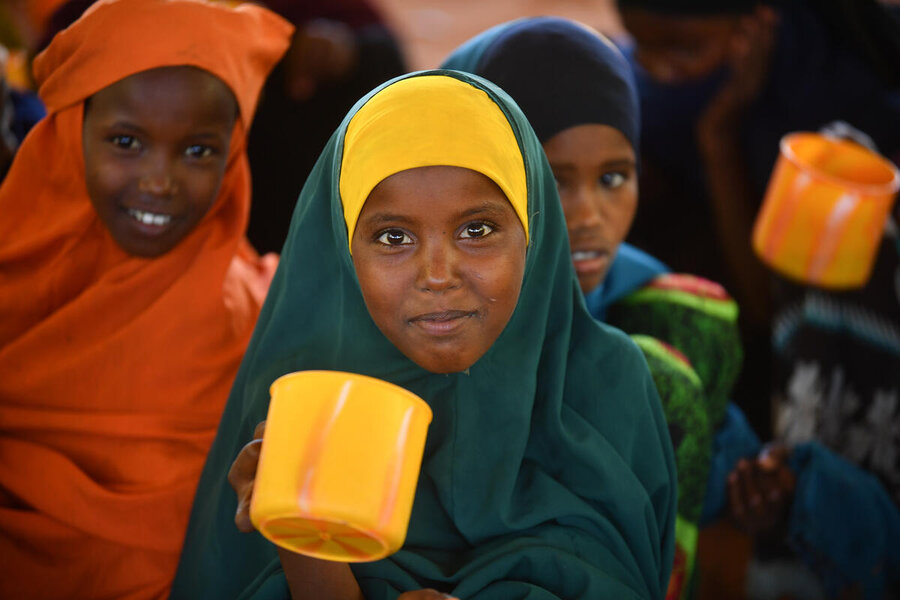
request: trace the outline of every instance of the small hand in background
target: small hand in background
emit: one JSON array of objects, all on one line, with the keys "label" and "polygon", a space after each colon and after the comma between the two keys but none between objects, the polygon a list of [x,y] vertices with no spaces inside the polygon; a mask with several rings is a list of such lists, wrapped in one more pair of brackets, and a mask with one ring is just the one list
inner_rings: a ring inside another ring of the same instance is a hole
[{"label": "small hand in background", "polygon": [[238,499],[238,505],[235,517],[235,523],[238,529],[244,533],[256,530],[250,519],[250,506],[263,437],[266,422],[262,421],[255,428],[253,440],[244,446],[233,463],[228,474],[228,481],[236,492]]},{"label": "small hand in background", "polygon": [[312,97],[321,85],[342,80],[352,73],[358,61],[358,47],[353,30],[347,25],[338,21],[323,19],[317,19],[307,23],[297,31],[285,59],[285,79],[286,93],[295,101],[303,101]]},{"label": "small hand in background", "polygon": [[796,482],[796,477],[787,465],[788,451],[782,444],[768,445],[754,460],[740,460],[734,471],[729,475],[728,484],[729,512],[732,518],[745,533],[762,540],[773,540],[784,536],[790,507],[793,499]]}]

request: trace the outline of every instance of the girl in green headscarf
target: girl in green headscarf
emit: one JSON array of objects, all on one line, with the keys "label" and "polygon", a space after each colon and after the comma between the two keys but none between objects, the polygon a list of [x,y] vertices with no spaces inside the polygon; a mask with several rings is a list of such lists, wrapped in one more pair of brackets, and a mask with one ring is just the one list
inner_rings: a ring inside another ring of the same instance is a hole
[{"label": "girl in green headscarf", "polygon": [[[360,100],[329,142],[301,194],[278,271],[234,387],[201,480],[172,598],[288,598],[296,564],[325,575],[306,585],[311,597],[324,597],[335,580],[347,598],[392,599],[405,591],[432,588],[464,598],[663,598],[671,565],[676,498],[674,460],[659,400],[639,349],[622,333],[596,322],[587,312],[574,272],[554,179],[536,137],[515,103],[499,89],[475,76],[448,70],[403,75]],[[404,549],[383,560],[365,563],[317,568],[307,557],[281,556],[261,535],[240,533],[234,524],[239,501],[226,480],[228,469],[267,412],[269,384],[284,373],[310,369],[348,370],[401,385],[425,399],[434,412]]]}]

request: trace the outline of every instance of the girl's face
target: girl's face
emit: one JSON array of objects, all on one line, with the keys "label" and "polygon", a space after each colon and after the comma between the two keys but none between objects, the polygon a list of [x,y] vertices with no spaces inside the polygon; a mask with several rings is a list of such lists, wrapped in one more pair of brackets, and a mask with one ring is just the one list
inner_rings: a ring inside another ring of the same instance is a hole
[{"label": "girl's face", "polygon": [[562,131],[545,142],[543,146],[556,180],[567,224],[573,261],[582,291],[589,292],[602,283],[615,256],[616,250],[629,231],[636,212],[638,192],[635,153],[629,141],[620,131],[607,125],[589,124],[575,126]]},{"label": "girl's face", "polygon": [[421,367],[435,373],[460,372],[470,367],[491,347],[508,322],[516,306],[524,275],[526,240],[522,225],[503,192],[490,178],[469,169],[435,165],[398,172],[380,182],[369,195],[360,214],[352,240],[352,257],[367,308],[378,328],[404,354]]},{"label": "girl's face", "polygon": [[86,104],[83,131],[83,145],[87,189],[96,212],[119,246],[129,254],[150,258],[164,254],[173,248],[193,230],[210,208],[217,196],[225,170],[231,135],[237,113],[234,97],[226,85],[210,73],[192,67],[167,67],[142,72],[126,78],[94,94]]}]

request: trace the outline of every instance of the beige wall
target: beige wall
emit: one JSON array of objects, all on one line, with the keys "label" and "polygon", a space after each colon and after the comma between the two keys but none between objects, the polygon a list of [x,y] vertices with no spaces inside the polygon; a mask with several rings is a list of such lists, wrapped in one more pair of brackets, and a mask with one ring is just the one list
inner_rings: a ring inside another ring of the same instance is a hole
[{"label": "beige wall", "polygon": [[523,16],[553,15],[573,18],[609,34],[622,31],[614,7],[614,0],[375,0],[388,21],[394,28],[404,45],[407,58],[412,69],[435,68],[455,47],[476,34],[494,25]]}]

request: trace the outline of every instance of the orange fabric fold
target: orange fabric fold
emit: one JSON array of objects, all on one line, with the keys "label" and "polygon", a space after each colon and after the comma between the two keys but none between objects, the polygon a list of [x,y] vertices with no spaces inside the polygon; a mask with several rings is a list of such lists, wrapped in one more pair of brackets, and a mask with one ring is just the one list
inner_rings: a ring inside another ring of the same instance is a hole
[{"label": "orange fabric fold", "polygon": [[[0,598],[165,598],[175,570],[197,479],[274,268],[272,258],[260,259],[244,240],[251,196],[245,137],[262,82],[289,44],[292,27],[271,12],[253,5],[230,8],[194,0],[103,0],[61,34],[35,62],[35,74],[50,114],[25,139],[0,190],[0,557]],[[146,69],[180,65],[200,67],[219,77],[234,93],[240,108],[220,193],[202,222],[170,252],[153,260],[134,257],[122,252],[97,217],[86,191],[81,137],[84,99],[123,78]]]}]

